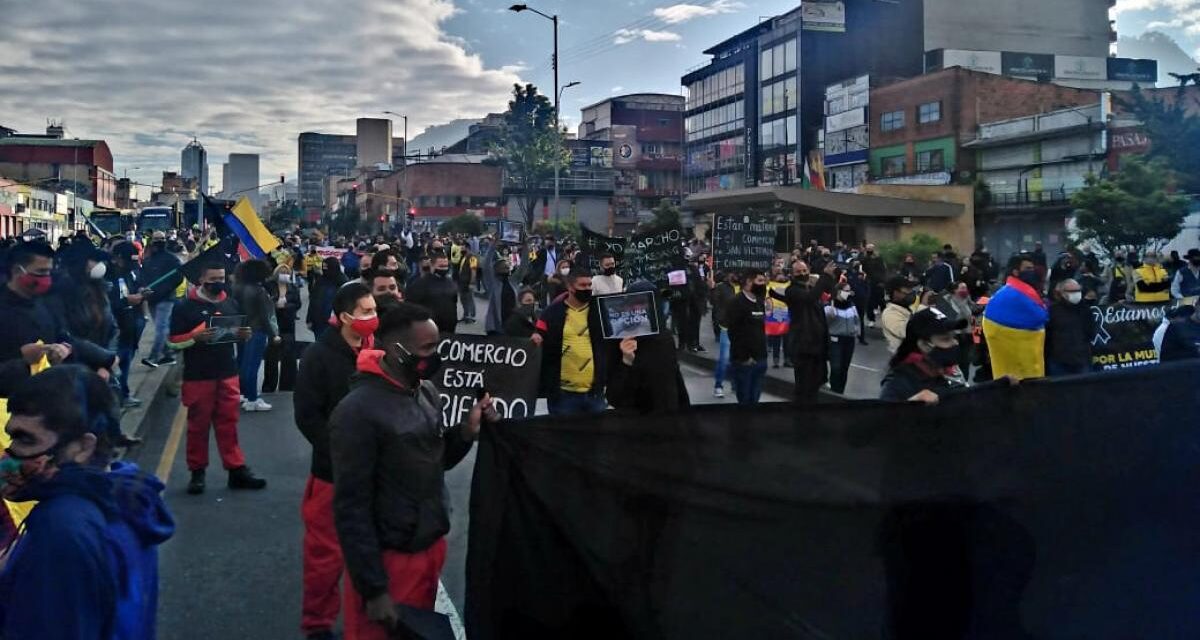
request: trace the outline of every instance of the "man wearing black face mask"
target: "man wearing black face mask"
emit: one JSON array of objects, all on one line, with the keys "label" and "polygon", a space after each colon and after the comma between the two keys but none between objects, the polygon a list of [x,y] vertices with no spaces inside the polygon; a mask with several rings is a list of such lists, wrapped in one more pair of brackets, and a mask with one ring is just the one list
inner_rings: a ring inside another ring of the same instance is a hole
[{"label": "man wearing black face mask", "polygon": [[[186,458],[191,477],[188,487],[188,494],[199,495],[206,490],[205,474],[208,463],[210,428],[215,430],[218,449],[223,465],[228,473],[228,486],[232,489],[263,489],[267,482],[253,475],[247,466],[237,436],[240,402],[239,374],[233,342],[218,341],[218,331],[210,326],[211,319],[217,316],[240,316],[238,306],[227,294],[224,266],[216,263],[202,267],[198,286],[172,311],[170,347],[184,353],[184,367],[181,400],[187,410],[187,431]],[[237,341],[245,341],[251,337],[251,327],[242,327],[237,330]]]},{"label": "man wearing black face mask", "polygon": [[506,324],[511,317],[517,305],[518,296],[516,283],[511,274],[512,266],[507,256],[499,254],[497,245],[493,242],[484,253],[481,264],[481,279],[485,285],[489,300],[489,304],[485,321],[485,330],[488,335],[499,335],[505,332]]},{"label": "man wearing black face mask", "polygon": [[895,355],[904,339],[907,325],[913,313],[912,308],[916,300],[911,281],[903,275],[899,275],[892,278],[887,284],[887,293],[889,300],[881,315],[882,330],[888,345],[889,352]]},{"label": "man wearing black face mask", "polygon": [[620,275],[616,275],[617,271],[615,255],[606,253],[600,257],[601,274],[593,277],[592,281],[593,291],[594,295],[607,295],[620,293],[624,291],[624,282]]},{"label": "man wearing black face mask", "polygon": [[406,299],[410,302],[424,306],[430,310],[439,329],[444,333],[454,333],[458,322],[459,289],[450,275],[449,259],[445,254],[439,253],[432,256],[432,273],[424,274],[410,285],[406,293]]},{"label": "man wearing black face mask", "polygon": [[149,253],[145,258],[141,272],[141,283],[155,283],[153,290],[143,291],[154,321],[155,335],[151,350],[142,363],[150,367],[175,364],[174,358],[165,348],[170,325],[170,316],[176,301],[175,291],[183,280],[183,276],[178,270],[181,264],[180,260],[168,251],[165,235],[160,231],[154,231]]},{"label": "man wearing black face mask", "polygon": [[539,396],[547,398],[550,415],[573,415],[601,413],[607,408],[603,381],[607,379],[605,350],[602,345],[602,331],[596,305],[592,304],[591,274],[580,266],[575,266],[565,279],[569,295],[548,307],[536,323],[536,332],[533,337],[534,343],[542,346],[543,358]]},{"label": "man wearing black face mask", "polygon": [[926,309],[914,315],[908,324],[904,340],[891,360],[889,370],[883,382],[881,399],[888,401],[921,401],[932,405],[943,395],[949,391],[966,388],[967,384],[962,372],[958,369],[959,347],[955,332],[964,328],[968,322],[961,319],[952,321],[936,309]]},{"label": "man wearing black face mask", "polygon": [[475,404],[462,425],[444,425],[439,391],[431,381],[440,366],[438,329],[427,309],[410,303],[401,303],[382,319],[375,335],[378,349],[362,352],[349,394],[340,402],[330,418],[330,441],[334,473],[334,521],[350,579],[346,584],[344,623],[346,638],[385,637],[399,622],[394,602],[432,610],[447,549],[445,537],[450,528],[444,485],[444,472],[466,457],[484,422],[498,420],[488,394]]},{"label": "man wearing black face mask", "polygon": [[798,403],[811,404],[817,401],[819,390],[826,379],[826,363],[829,345],[829,335],[827,319],[823,309],[820,290],[815,286],[807,265],[803,262],[795,262],[792,271],[792,282],[782,294],[770,289],[770,296],[787,304],[790,320],[788,346],[792,360],[795,385],[795,398]]}]

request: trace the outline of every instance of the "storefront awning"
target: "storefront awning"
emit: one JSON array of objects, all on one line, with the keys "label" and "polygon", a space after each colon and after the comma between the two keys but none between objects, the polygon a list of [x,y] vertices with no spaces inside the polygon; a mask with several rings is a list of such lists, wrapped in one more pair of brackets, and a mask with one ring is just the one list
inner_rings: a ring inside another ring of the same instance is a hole
[{"label": "storefront awning", "polygon": [[699,213],[725,212],[748,208],[772,207],[777,204],[783,207],[796,207],[825,213],[857,217],[890,218],[918,217],[927,218],[950,218],[964,214],[964,206],[960,204],[879,196],[811,190],[795,187],[755,187],[743,189],[689,195],[684,202],[684,208]]}]

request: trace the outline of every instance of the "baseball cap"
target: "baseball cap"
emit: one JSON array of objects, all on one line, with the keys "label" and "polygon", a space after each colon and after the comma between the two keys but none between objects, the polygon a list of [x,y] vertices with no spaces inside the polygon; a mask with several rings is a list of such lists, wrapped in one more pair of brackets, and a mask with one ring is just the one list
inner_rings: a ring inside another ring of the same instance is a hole
[{"label": "baseball cap", "polygon": [[1200,249],[1196,248],[1192,248],[1187,251],[1186,256],[1187,259],[1200,258]]},{"label": "baseball cap", "polygon": [[159,240],[166,240],[166,235],[162,230],[157,230],[152,233],[152,240],[156,241]]},{"label": "baseball cap", "polygon": [[964,319],[951,320],[940,311],[933,308],[918,311],[909,321],[906,330],[906,338],[910,340],[923,339],[928,339],[935,335],[951,333],[966,328],[968,322]]}]

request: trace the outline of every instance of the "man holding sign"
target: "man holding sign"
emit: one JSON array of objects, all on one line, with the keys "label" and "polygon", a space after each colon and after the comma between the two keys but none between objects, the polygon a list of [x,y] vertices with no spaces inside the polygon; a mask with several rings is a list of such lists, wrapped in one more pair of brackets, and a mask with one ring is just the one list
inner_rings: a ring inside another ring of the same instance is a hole
[{"label": "man holding sign", "polygon": [[568,274],[566,280],[568,292],[566,298],[549,306],[536,323],[535,344],[543,345],[542,381],[540,395],[547,398],[549,414],[554,415],[581,415],[601,413],[608,407],[603,394],[603,381],[606,373],[604,365],[606,359],[602,343],[603,332],[599,316],[592,302],[592,275],[580,266],[575,266]]}]

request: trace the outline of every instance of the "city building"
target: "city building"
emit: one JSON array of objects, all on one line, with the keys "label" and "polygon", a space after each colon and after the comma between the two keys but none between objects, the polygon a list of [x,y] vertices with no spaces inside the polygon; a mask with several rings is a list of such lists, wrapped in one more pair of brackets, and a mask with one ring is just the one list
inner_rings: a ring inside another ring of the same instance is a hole
[{"label": "city building", "polygon": [[135,208],[137,201],[137,192],[132,180],[128,178],[121,178],[117,180],[115,196],[115,209],[131,209]]},{"label": "city building", "polygon": [[223,197],[227,199],[236,200],[244,196],[248,198],[257,206],[259,203],[258,188],[261,183],[260,178],[260,159],[258,154],[230,153],[224,168]]},{"label": "city building", "polygon": [[501,130],[504,124],[504,113],[490,113],[483,119],[468,126],[468,135],[456,143],[444,149],[443,153],[485,154],[489,152],[490,147],[498,141]]},{"label": "city building", "polygon": [[392,165],[394,161],[393,148],[392,123],[391,119],[359,118],[356,122],[356,167],[375,167],[379,165]]},{"label": "city building", "polygon": [[1117,39],[1109,13],[1115,0],[1003,0],[924,0],[924,51],[932,51],[937,49],[1030,52],[1038,54],[1098,58],[1107,58],[1111,44]]},{"label": "city building", "polygon": [[851,191],[869,181],[870,125],[868,121],[871,83],[869,74],[828,86],[825,93],[825,121],[822,140],[823,163],[827,171],[827,188],[833,191]]},{"label": "city building", "polygon": [[480,154],[454,154],[448,153],[417,162],[411,162],[384,176],[359,184],[367,195],[359,198],[364,214],[375,220],[383,216],[388,224],[402,224],[410,213],[418,226],[431,227],[457,216],[469,213],[487,219],[497,219],[503,214],[502,168],[484,163],[488,156]]},{"label": "city building", "polygon": [[[669,94],[643,93],[614,97],[583,108],[577,138],[582,141],[606,141],[611,143],[611,167],[615,173],[612,208],[615,223],[619,225],[633,224],[651,215],[651,210],[664,199],[680,204],[683,188],[682,180],[684,96]],[[579,153],[573,153],[572,172],[579,168],[592,166],[592,147],[578,144]]]},{"label": "city building", "polygon": [[807,2],[795,10],[764,21],[703,52],[712,59],[680,78],[687,92],[685,187],[689,193],[746,188],[758,185],[787,185],[797,182],[805,155],[818,147],[825,123],[825,93],[830,85],[866,74],[881,78],[916,76],[923,72],[923,15],[921,3],[860,2],[848,7],[840,2]]},{"label": "city building", "polygon": [[113,158],[107,144],[101,140],[63,139],[61,126],[51,125],[45,135],[16,134],[0,138],[0,175],[24,183],[30,183],[59,192],[71,192],[76,198],[89,200],[100,206],[110,208],[115,205],[116,177],[113,172]]},{"label": "city building", "polygon": [[926,52],[925,65],[927,73],[954,67],[960,67],[980,72],[1052,83],[1064,86],[1100,90],[1130,90],[1134,84],[1153,86],[1158,80],[1158,61],[1100,56],[1072,56],[1051,54],[1004,51],[939,49]]},{"label": "city building", "polygon": [[[299,203],[309,216],[319,216],[328,198],[336,199],[336,192],[330,193],[324,190],[326,179],[331,176],[352,177],[358,164],[358,140],[357,135],[330,134],[307,132],[299,134],[298,173]],[[405,139],[393,137],[391,166],[398,167],[404,165]]]},{"label": "city building", "polygon": [[1106,130],[1109,108],[1106,95],[1097,103],[1002,120],[980,123],[977,137],[961,145],[965,150],[975,153],[978,181],[987,187],[988,198],[985,209],[977,214],[976,227],[978,240],[997,256],[1006,257],[1024,250],[1032,250],[1034,242],[1042,242],[1048,255],[1055,255],[1067,247],[1067,221],[1072,215],[1071,197],[1085,186],[1088,176],[1102,173],[1107,157]]},{"label": "city building", "polygon": [[[19,236],[28,232],[40,231],[53,243],[68,227],[68,217],[71,206],[71,196],[64,196],[53,191],[10,179],[0,177],[0,237]],[[75,206],[79,207],[84,202],[75,197]],[[89,200],[87,206],[92,206]]]},{"label": "city building", "polygon": [[209,178],[207,158],[207,153],[204,147],[194,139],[181,153],[181,176],[195,180],[201,193],[209,194]]}]

